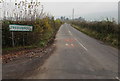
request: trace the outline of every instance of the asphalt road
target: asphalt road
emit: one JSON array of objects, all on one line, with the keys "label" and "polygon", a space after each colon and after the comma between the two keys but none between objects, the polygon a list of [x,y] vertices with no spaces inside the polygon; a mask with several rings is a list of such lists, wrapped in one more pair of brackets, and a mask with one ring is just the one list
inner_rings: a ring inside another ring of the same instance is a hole
[{"label": "asphalt road", "polygon": [[47,59],[43,66],[38,69],[40,69],[38,73],[26,78],[33,79],[111,79],[118,78],[118,50],[108,45],[106,45],[102,42],[92,38],[80,32],[72,27],[68,24],[64,23],[60,28],[55,39],[56,41],[54,45],[56,45],[56,49],[52,55]]}]

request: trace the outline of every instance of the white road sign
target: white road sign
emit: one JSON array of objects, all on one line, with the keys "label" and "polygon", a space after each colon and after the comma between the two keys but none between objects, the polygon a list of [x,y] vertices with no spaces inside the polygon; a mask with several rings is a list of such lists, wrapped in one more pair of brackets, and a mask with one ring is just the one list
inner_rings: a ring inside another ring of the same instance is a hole
[{"label": "white road sign", "polygon": [[9,25],[9,30],[12,31],[32,31],[33,30],[33,26],[25,25]]}]

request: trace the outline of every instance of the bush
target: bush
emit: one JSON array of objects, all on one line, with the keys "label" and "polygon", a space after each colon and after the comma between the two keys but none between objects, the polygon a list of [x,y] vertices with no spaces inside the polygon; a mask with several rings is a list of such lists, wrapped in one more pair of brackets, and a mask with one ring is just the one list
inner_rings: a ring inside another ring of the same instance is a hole
[{"label": "bush", "polygon": [[[34,21],[6,21],[8,20],[3,21],[2,28],[2,44],[3,48],[12,47],[11,31],[10,33],[9,29],[9,25],[12,24],[27,25],[32,25],[34,28],[32,32],[14,32],[14,36],[15,46],[27,46],[32,45],[41,46],[45,46],[49,40],[50,39],[54,36],[55,36],[56,33],[62,23],[60,20],[54,20],[54,18],[51,18],[47,17],[42,19],[37,19]],[[24,39],[25,42],[23,44],[23,37]]]}]

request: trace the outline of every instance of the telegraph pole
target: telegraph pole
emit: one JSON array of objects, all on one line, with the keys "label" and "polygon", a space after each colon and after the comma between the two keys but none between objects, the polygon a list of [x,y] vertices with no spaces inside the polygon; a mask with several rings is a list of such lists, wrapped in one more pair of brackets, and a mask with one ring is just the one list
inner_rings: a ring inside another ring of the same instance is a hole
[{"label": "telegraph pole", "polygon": [[74,9],[73,7],[72,16],[72,20],[74,20]]}]

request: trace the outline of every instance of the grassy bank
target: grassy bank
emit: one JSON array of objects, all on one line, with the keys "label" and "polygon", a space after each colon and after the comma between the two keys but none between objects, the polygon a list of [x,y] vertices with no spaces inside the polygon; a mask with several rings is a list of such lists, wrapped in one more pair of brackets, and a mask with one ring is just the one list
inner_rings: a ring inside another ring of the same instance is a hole
[{"label": "grassy bank", "polygon": [[13,53],[21,51],[34,49],[38,47],[36,46],[19,46],[17,47],[13,47],[3,48],[2,50],[2,54],[6,54]]},{"label": "grassy bank", "polygon": [[119,48],[120,44],[119,46],[118,38],[118,34],[109,33],[105,32],[105,33],[98,32],[89,28],[85,27],[82,27],[79,25],[72,24],[73,27],[82,32],[92,37],[102,41],[105,42],[105,43],[117,48]]}]

